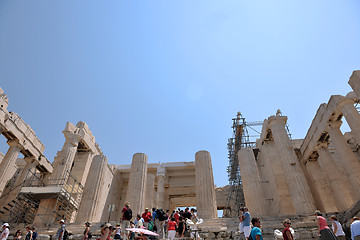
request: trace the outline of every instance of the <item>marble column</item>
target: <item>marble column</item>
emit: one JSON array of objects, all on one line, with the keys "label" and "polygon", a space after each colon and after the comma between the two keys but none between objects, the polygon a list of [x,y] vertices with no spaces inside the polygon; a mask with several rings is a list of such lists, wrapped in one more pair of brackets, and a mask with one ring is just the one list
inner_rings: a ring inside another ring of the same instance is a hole
[{"label": "marble column", "polygon": [[360,97],[360,70],[356,70],[358,71],[353,71],[353,72],[348,82],[349,84],[352,88],[356,94],[359,99]]},{"label": "marble column", "polygon": [[25,178],[31,177],[34,173],[35,175],[36,168],[38,164],[37,160],[32,157],[25,157],[24,159],[26,162],[26,164],[21,172],[20,176],[19,177],[16,181],[15,187],[16,186],[21,184],[27,179]]},{"label": "marble column", "polygon": [[273,141],[268,141],[259,147],[260,150],[259,157],[264,159],[267,167],[264,171],[268,171],[269,176],[269,186],[267,190],[272,193],[271,207],[269,210],[268,214],[281,215],[295,215],[295,209],[292,202],[289,191],[287,182],[284,176],[283,170],[281,166],[280,156],[279,156]]},{"label": "marble column", "polygon": [[154,207],[155,197],[156,197],[155,190],[155,175],[153,174],[149,174],[148,172],[147,177],[146,192],[145,203],[145,207],[150,209],[148,210],[150,210]]},{"label": "marble column", "polygon": [[136,216],[136,214],[140,214],[144,211],[145,201],[146,186],[147,174],[147,170],[148,156],[143,153],[137,153],[133,155],[130,173],[128,186],[126,198],[126,202],[129,202],[132,210],[133,216]]},{"label": "marble column", "polygon": [[3,159],[3,160],[0,164],[0,196],[4,189],[7,182],[12,176],[9,173],[9,169],[14,166],[19,154],[21,150],[21,147],[17,140],[13,140],[7,142],[10,147],[7,152]]},{"label": "marble column", "polygon": [[338,212],[338,208],[336,202],[335,197],[325,176],[325,174],[322,170],[318,162],[319,161],[308,161],[305,166],[307,172],[310,177],[308,178],[309,182],[312,182],[311,186],[312,188],[313,194],[316,204],[317,209],[323,212]]},{"label": "marble column", "polygon": [[[63,132],[65,136],[66,140],[61,151],[57,153],[57,155],[54,159],[53,166],[54,164],[54,169],[50,177],[52,179],[56,179],[58,180],[58,184],[62,184],[66,182],[66,180],[69,176],[72,165],[76,154],[79,141],[78,135],[71,132],[66,129]],[[50,183],[54,184],[54,181]]]},{"label": "marble column", "polygon": [[321,145],[318,151],[319,155],[318,162],[322,171],[324,172],[329,182],[330,188],[333,192],[337,207],[339,211],[346,211],[354,202],[349,188],[349,184],[344,177],[339,171],[341,171],[337,167],[333,159],[328,150],[326,145]]},{"label": "marble column", "polygon": [[352,100],[347,100],[341,103],[342,107],[342,112],[347,122],[351,129],[351,132],[354,136],[358,145],[360,145],[360,115],[356,109],[354,105],[354,101]]},{"label": "marble column", "polygon": [[334,145],[338,157],[343,166],[347,176],[353,188],[354,194],[358,200],[360,197],[360,164],[352,150],[350,146],[346,141],[343,135],[340,130],[341,121],[336,121],[338,122],[333,122],[329,124],[329,131],[330,139]]},{"label": "marble column", "polygon": [[165,197],[165,186],[164,188],[165,182],[165,176],[162,174],[158,174],[157,177],[157,208],[165,210],[165,203],[164,205]]},{"label": "marble column", "polygon": [[269,123],[268,125],[272,132],[274,140],[274,142],[279,153],[284,175],[286,180],[288,184],[288,187],[295,210],[297,214],[303,214],[312,213],[315,209],[315,202],[312,195],[304,174],[302,170],[299,162],[291,142],[285,129],[285,125],[288,117],[282,116],[273,116],[269,118]]},{"label": "marble column", "polygon": [[103,212],[107,210],[105,205],[109,192],[113,176],[111,169],[109,168],[107,158],[103,155],[96,155],[93,159],[88,176],[84,189],[82,198],[76,218],[76,222],[100,222]]},{"label": "marble column", "polygon": [[254,154],[252,149],[241,149],[238,153],[239,164],[242,182],[245,200],[246,205],[253,216],[265,216],[267,215],[265,198],[263,188],[262,189],[259,173]]},{"label": "marble column", "polygon": [[86,152],[76,152],[73,166],[71,171],[71,175],[77,179],[82,185],[83,186],[85,186],[88,175],[92,161],[94,154],[90,151]]},{"label": "marble column", "polygon": [[205,219],[217,218],[217,209],[216,196],[214,182],[212,166],[210,153],[207,151],[200,151],[195,154],[195,177],[196,195],[196,199],[197,203],[196,205],[199,217]]}]

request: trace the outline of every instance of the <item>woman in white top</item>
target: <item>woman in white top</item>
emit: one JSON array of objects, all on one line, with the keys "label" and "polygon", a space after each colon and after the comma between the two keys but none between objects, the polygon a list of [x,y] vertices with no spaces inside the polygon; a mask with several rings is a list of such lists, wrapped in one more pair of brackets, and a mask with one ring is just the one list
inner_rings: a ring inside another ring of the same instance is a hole
[{"label": "woman in white top", "polygon": [[345,240],[346,238],[345,239],[345,234],[340,223],[339,222],[336,216],[334,215],[333,214],[330,218],[332,222],[332,229],[336,237],[340,240]]}]

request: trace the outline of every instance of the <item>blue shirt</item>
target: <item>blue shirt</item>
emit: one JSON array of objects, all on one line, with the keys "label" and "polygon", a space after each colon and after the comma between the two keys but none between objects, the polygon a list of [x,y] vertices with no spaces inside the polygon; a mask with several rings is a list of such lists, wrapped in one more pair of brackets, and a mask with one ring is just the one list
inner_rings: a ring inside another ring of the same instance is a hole
[{"label": "blue shirt", "polygon": [[260,239],[263,240],[262,233],[261,234],[261,229],[257,227],[253,227],[250,234],[253,240],[256,240],[256,235],[260,235]]},{"label": "blue shirt", "polygon": [[351,230],[351,234],[352,240],[354,240],[355,235],[356,236],[359,236],[360,234],[360,220],[356,220],[351,224],[350,228]]},{"label": "blue shirt", "polygon": [[155,219],[159,217],[158,216],[155,210],[152,214],[153,220],[155,223]]},{"label": "blue shirt", "polygon": [[244,226],[250,226],[251,216],[249,212],[245,212],[243,216],[244,216],[243,225]]}]

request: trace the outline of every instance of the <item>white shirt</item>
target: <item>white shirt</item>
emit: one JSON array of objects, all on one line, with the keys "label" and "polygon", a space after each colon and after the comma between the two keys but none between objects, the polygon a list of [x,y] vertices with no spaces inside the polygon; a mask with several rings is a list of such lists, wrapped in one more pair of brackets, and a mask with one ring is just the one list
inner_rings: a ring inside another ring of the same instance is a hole
[{"label": "white shirt", "polygon": [[335,223],[337,227],[337,231],[335,234],[334,229],[333,223],[332,225],[332,229],[335,235],[338,236],[345,236],[345,234],[340,223],[338,221],[334,221],[334,223]]},{"label": "white shirt", "polygon": [[354,240],[354,237],[360,235],[360,220],[356,220],[351,224],[350,228],[351,230],[351,234],[352,240]]},{"label": "white shirt", "polygon": [[0,240],[6,240],[10,232],[8,228],[5,228],[2,232],[0,236]]}]

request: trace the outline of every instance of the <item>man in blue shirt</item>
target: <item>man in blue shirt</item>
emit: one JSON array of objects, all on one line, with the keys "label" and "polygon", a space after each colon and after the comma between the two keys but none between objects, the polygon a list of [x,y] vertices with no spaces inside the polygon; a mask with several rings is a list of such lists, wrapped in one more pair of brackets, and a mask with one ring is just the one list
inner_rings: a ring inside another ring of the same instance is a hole
[{"label": "man in blue shirt", "polygon": [[355,216],[352,220],[351,227],[350,225],[351,232],[351,236],[352,240],[360,240],[360,218],[356,217]]},{"label": "man in blue shirt", "polygon": [[263,239],[260,227],[261,227],[261,223],[259,219],[260,218],[253,218],[251,221],[253,226],[254,226],[252,230],[251,231],[251,238],[254,240],[263,240]]},{"label": "man in blue shirt", "polygon": [[250,234],[251,228],[250,224],[251,218],[251,216],[249,212],[247,207],[244,207],[244,213],[242,217],[243,217],[243,228],[244,234],[246,238],[247,239],[248,239]]}]

